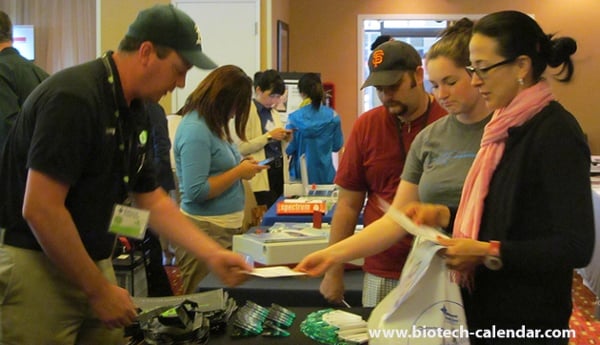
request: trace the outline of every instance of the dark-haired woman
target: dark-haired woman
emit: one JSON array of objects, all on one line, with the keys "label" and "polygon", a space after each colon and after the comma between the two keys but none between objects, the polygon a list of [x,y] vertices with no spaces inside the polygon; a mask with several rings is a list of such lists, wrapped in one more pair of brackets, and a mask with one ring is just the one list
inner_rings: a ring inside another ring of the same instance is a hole
[{"label": "dark-haired woman", "polygon": [[[241,180],[251,178],[266,167],[260,166],[255,159],[243,159],[233,143],[228,122],[232,119],[236,134],[243,138],[249,112],[252,92],[252,81],[238,66],[227,65],[218,68],[211,72],[190,95],[180,113],[184,114],[177,130],[174,142],[174,152],[181,199],[180,210],[201,229],[224,247],[231,248],[233,235],[238,234],[242,226],[245,205],[244,192]],[[199,283],[208,273],[207,265],[178,247],[176,251],[177,264],[181,270],[183,278],[183,289],[186,294],[195,292]]]},{"label": "dark-haired woman", "polygon": [[290,172],[290,179],[301,180],[300,157],[305,154],[308,176],[308,183],[313,184],[332,184],[335,176],[335,171],[332,159],[332,152],[337,152],[343,147],[343,137],[340,118],[334,110],[323,104],[324,92],[320,77],[314,73],[307,73],[302,76],[298,83],[299,93],[303,100],[308,100],[309,104],[300,108],[289,115],[286,128],[294,131],[294,136],[287,147],[285,152],[291,157]]},{"label": "dark-haired woman", "polygon": [[[545,34],[537,23],[527,15],[513,10],[488,14],[476,23],[470,43],[471,83],[478,88],[490,109],[496,109],[493,118],[485,128],[480,150],[466,179],[454,226],[454,239],[439,241],[447,247],[447,265],[456,270],[458,279],[465,287],[465,305],[469,329],[482,333],[493,328],[516,331],[525,330],[509,338],[484,339],[472,336],[472,344],[568,344],[568,336],[557,331],[568,329],[572,306],[571,295],[573,269],[587,265],[591,257],[594,243],[594,225],[589,174],[590,152],[577,120],[556,101],[543,74],[547,67],[563,67],[554,77],[561,82],[568,82],[574,73],[570,56],[576,51],[576,42],[569,37],[557,38]],[[405,209],[418,222],[443,224],[449,220],[447,207],[415,206]],[[534,337],[535,329],[544,337]],[[435,218],[441,221],[428,221]]]}]

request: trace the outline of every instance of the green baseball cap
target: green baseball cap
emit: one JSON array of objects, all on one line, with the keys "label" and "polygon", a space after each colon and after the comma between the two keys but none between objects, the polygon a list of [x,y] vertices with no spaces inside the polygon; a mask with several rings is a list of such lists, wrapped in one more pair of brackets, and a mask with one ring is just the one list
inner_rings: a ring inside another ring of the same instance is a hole
[{"label": "green baseball cap", "polygon": [[371,54],[368,61],[370,74],[367,79],[363,84],[361,88],[362,89],[368,86],[388,86],[396,84],[401,78],[405,71],[415,71],[417,67],[422,65],[421,57],[415,48],[409,44],[401,41],[388,41],[378,46]]},{"label": "green baseball cap", "polygon": [[202,69],[213,69],[218,66],[207,56],[202,52],[201,39],[198,27],[195,23],[192,18],[182,11],[170,4],[168,5],[156,5],[140,12],[134,22],[130,25],[126,36],[144,41],[150,41],[156,44],[169,47],[176,51],[189,63]]}]

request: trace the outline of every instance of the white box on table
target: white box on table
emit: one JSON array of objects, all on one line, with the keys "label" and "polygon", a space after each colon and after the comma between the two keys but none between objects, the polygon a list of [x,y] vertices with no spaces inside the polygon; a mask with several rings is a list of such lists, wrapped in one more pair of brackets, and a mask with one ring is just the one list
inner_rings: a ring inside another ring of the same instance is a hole
[{"label": "white box on table", "polygon": [[[233,246],[232,251],[251,256],[255,262],[265,266],[294,264],[299,262],[307,255],[313,252],[327,247],[329,242],[328,235],[329,225],[324,223],[322,229],[315,229],[311,228],[311,223],[276,223],[269,229],[275,229],[282,230],[286,228],[290,230],[301,231],[304,229],[310,236],[320,232],[327,234],[322,238],[313,238],[297,240],[267,241],[251,234],[235,235],[233,238]],[[351,262],[353,265],[363,265],[363,259],[358,259]]]}]

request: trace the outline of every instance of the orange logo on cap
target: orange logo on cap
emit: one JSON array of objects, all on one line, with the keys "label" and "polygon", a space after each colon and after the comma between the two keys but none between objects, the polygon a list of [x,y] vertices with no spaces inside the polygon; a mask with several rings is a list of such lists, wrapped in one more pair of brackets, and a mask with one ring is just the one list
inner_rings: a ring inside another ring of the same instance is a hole
[{"label": "orange logo on cap", "polygon": [[375,51],[374,50],[372,57],[372,61],[373,67],[377,68],[379,64],[383,63],[384,51],[380,49]]}]

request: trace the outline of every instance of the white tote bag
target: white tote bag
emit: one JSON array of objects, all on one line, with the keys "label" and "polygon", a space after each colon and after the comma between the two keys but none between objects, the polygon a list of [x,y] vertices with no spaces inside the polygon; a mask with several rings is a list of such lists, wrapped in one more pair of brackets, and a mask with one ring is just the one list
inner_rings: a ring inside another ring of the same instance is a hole
[{"label": "white tote bag", "polygon": [[456,344],[469,345],[468,330],[459,286],[450,280],[450,271],[446,266],[443,258],[436,253],[445,247],[417,236],[402,272],[398,286],[394,289],[375,307],[368,321],[368,327],[370,339],[369,344],[402,345]]}]

